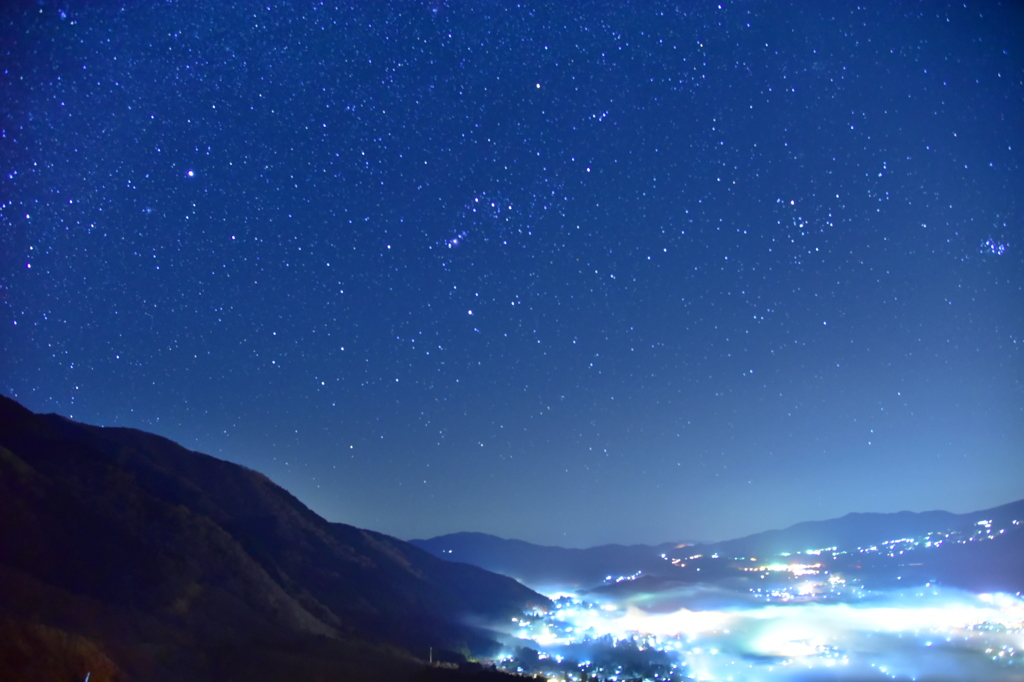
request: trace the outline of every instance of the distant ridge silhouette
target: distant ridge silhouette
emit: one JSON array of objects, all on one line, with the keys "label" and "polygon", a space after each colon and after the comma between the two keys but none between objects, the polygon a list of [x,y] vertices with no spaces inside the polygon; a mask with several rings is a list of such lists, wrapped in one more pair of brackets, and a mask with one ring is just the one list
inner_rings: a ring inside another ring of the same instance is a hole
[{"label": "distant ridge silhouette", "polygon": [[[834,519],[799,523],[782,530],[771,530],[728,541],[679,546],[675,543],[630,546],[612,545],[582,549],[542,546],[480,533],[457,533],[411,542],[441,558],[468,563],[512,577],[538,589],[607,587],[609,583],[646,576],[640,585],[662,585],[664,580],[688,582],[718,580],[728,575],[725,564],[701,562],[702,573],[682,572],[671,562],[685,563],[688,557],[777,557],[833,547],[851,553],[892,540],[920,537],[932,532],[954,531],[966,536],[976,531],[978,521],[987,520],[1007,531],[999,542],[957,546],[953,544],[918,557],[923,568],[916,571],[955,586],[1015,591],[1024,589],[1024,499],[993,508],[960,515],[944,511],[883,513],[853,513]],[[871,564],[876,573],[884,572],[886,566]]]}]

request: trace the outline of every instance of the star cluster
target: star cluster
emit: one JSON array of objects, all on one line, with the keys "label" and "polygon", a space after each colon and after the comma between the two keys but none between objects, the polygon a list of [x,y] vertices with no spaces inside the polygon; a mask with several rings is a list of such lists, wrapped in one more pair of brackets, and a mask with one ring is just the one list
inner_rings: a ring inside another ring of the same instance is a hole
[{"label": "star cluster", "polygon": [[1022,183],[1024,64],[1017,36],[1024,23],[1014,3],[812,4],[776,1],[605,6],[598,3],[209,3],[13,5],[3,11],[0,249],[1,390],[31,407],[98,424],[141,427],[265,472],[325,517],[409,538],[469,529],[563,545],[722,538],[846,512],[982,508],[1020,497],[1024,470]]}]

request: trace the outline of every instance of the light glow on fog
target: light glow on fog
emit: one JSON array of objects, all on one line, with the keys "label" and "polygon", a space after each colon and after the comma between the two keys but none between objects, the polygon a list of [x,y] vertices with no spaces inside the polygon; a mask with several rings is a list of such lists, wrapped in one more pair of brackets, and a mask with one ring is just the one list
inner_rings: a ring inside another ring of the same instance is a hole
[{"label": "light glow on fog", "polygon": [[[839,679],[888,680],[970,679],[979,681],[1008,682],[1024,678],[1024,663],[1019,652],[1024,646],[1024,602],[1018,595],[973,593],[929,587],[905,591],[872,592],[853,602],[754,602],[737,591],[731,604],[724,602],[721,588],[693,586],[656,595],[647,594],[620,602],[588,603],[573,597],[561,597],[555,610],[534,619],[517,622],[514,635],[533,641],[540,654],[539,671],[566,682],[589,677],[618,680],[640,676],[661,680],[812,680]],[[646,673],[616,662],[616,650],[633,661],[647,653],[650,660]],[[719,605],[712,609],[685,606],[707,598],[710,592]],[[511,670],[520,666],[510,654]]]}]

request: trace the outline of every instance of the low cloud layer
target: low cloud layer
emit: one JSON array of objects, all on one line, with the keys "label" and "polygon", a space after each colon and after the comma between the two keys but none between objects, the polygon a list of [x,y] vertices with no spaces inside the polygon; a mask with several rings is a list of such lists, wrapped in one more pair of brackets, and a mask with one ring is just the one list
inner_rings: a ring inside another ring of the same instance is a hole
[{"label": "low cloud layer", "polygon": [[936,682],[968,679],[995,682],[1018,681],[1024,673],[1024,599],[1008,594],[977,594],[935,587],[871,593],[848,601],[794,601],[782,603],[752,601],[749,595],[711,587],[689,587],[660,594],[643,594],[624,601],[590,604],[564,598],[554,613],[519,627],[517,635],[534,639],[543,660],[562,660],[563,678],[574,679],[573,668],[606,678],[630,676],[630,665],[660,666],[678,679],[774,681],[859,680],[907,679]]}]

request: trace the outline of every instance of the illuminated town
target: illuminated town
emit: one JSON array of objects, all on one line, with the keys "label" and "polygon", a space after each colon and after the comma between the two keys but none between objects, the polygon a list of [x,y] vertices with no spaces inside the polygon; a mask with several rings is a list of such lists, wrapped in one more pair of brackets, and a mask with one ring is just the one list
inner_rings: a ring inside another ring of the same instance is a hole
[{"label": "illuminated town", "polygon": [[[647,680],[657,681],[862,680],[944,680],[963,679],[1005,682],[1024,679],[1024,601],[1020,593],[975,593],[911,577],[928,552],[944,545],[987,542],[1007,533],[988,520],[979,520],[970,531],[933,533],[917,538],[901,538],[857,549],[817,548],[767,558],[709,555],[663,556],[667,564],[690,576],[707,575],[709,580],[677,581],[646,575],[608,576],[604,585],[575,594],[556,594],[553,610],[513,619],[511,633],[529,644],[509,649],[498,665],[507,670],[544,676],[561,682]],[[857,571],[873,559],[890,559],[892,571]]]}]

